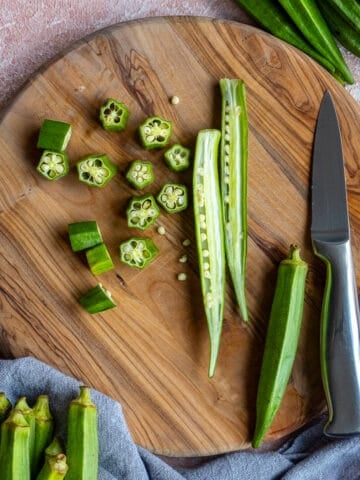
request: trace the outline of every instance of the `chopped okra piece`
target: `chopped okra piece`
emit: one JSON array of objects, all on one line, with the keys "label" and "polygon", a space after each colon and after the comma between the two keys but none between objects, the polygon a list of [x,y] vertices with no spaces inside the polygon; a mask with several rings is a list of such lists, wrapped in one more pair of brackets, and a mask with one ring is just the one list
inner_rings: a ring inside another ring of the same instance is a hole
[{"label": "chopped okra piece", "polygon": [[111,180],[116,173],[117,169],[115,165],[111,162],[107,155],[104,154],[100,155],[92,155],[88,156],[81,160],[76,164],[78,172],[78,177],[80,181],[85,183],[90,186],[94,186],[102,188]]},{"label": "chopped okra piece", "polygon": [[103,241],[101,233],[96,221],[86,221],[82,222],[78,222],[72,223],[68,225],[68,230],[71,247],[74,252],[81,251],[86,249],[91,248],[102,243]]},{"label": "chopped okra piece", "polygon": [[177,184],[172,184],[168,183],[163,186],[160,192],[157,197],[157,200],[162,207],[169,213],[176,213],[181,211],[187,208],[188,204],[187,188],[185,185]]},{"label": "chopped okra piece", "polygon": [[130,114],[128,109],[125,104],[116,100],[109,98],[106,102],[100,109],[100,113],[99,117],[101,122],[104,129],[110,131],[123,131],[126,127],[128,118]]},{"label": "chopped okra piece", "polygon": [[56,151],[57,152],[63,152],[66,148],[69,142],[72,132],[72,128],[70,124],[58,121],[53,120],[45,119],[40,129],[37,145],[39,149]]},{"label": "chopped okra piece", "polygon": [[139,270],[144,268],[155,259],[159,251],[152,239],[148,238],[139,238],[133,237],[128,240],[120,244],[120,260],[129,266],[138,268]]},{"label": "chopped okra piece", "polygon": [[98,285],[91,289],[80,298],[80,303],[86,311],[92,314],[101,312],[115,307],[116,305],[111,296],[111,293],[102,286],[102,284],[98,284]]},{"label": "chopped okra piece", "polygon": [[86,251],[86,255],[89,267],[91,271],[94,275],[98,275],[110,270],[114,268],[114,265],[110,255],[106,246],[103,242],[102,244],[97,245]]},{"label": "chopped okra piece", "polygon": [[150,193],[142,196],[135,196],[131,198],[129,205],[126,211],[127,217],[128,226],[144,230],[153,225],[160,214],[159,206],[158,207],[154,197]]},{"label": "chopped okra piece", "polygon": [[166,164],[174,171],[179,172],[187,169],[190,165],[190,158],[191,150],[179,144],[175,144],[165,152],[164,157]]},{"label": "chopped okra piece", "polygon": [[164,119],[158,116],[154,116],[146,119],[145,121],[139,128],[140,137],[143,147],[149,150],[152,149],[165,147],[168,143],[170,139],[172,132],[172,122]]},{"label": "chopped okra piece", "polygon": [[150,161],[134,160],[131,164],[126,175],[126,178],[133,187],[137,189],[141,189],[147,186],[153,182],[154,178],[153,170],[153,166]]},{"label": "chopped okra piece", "polygon": [[42,155],[37,166],[37,171],[43,176],[47,179],[51,181],[57,180],[62,177],[66,175],[69,171],[69,163],[67,155],[64,153],[49,150],[45,150]]}]

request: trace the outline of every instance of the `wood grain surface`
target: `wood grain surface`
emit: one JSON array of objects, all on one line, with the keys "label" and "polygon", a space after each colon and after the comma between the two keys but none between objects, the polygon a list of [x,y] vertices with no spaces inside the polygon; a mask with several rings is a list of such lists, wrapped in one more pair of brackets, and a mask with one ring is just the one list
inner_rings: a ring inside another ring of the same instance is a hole
[{"label": "wood grain surface", "polygon": [[[295,49],[254,28],[229,21],[176,17],[131,22],[103,30],[81,41],[36,74],[4,114],[0,127],[2,178],[0,190],[1,280],[0,348],[2,357],[33,355],[120,401],[135,442],[157,453],[172,456],[209,455],[248,447],[254,425],[256,390],[277,267],[292,242],[299,244],[309,265],[303,325],[297,357],[285,398],[266,440],[273,440],[291,433],[325,409],[319,366],[319,327],[324,268],[313,254],[310,241],[309,180],[313,133],[319,105],[324,91],[330,89],[337,107],[343,135],[355,266],[360,273],[359,130],[359,107],[339,84],[315,63]],[[146,152],[140,147],[136,128],[149,115],[157,114],[174,121],[173,139],[193,149],[198,129],[220,127],[220,96],[217,81],[223,77],[240,77],[246,82],[250,127],[249,150],[249,241],[247,283],[250,323],[241,323],[232,291],[228,285],[222,344],[215,378],[207,379],[208,337],[201,299],[194,239],[192,209],[177,215],[162,214],[155,227],[146,232],[161,249],[156,261],[142,272],[119,263],[119,242],[141,232],[128,229],[124,213],[130,196],[135,194],[123,178],[130,161],[141,157],[154,163],[155,181],[146,191],[156,193],[165,181],[181,181],[191,187],[191,171],[175,174],[165,167],[162,152]],[[78,182],[74,167],[69,175],[52,184],[39,176],[35,169],[40,153],[36,148],[38,129],[45,117],[71,122],[74,131],[68,150],[72,165],[87,153],[107,153],[119,167],[119,174],[103,189],[92,189]],[[82,255],[71,252],[67,236],[68,222],[96,219],[115,262],[115,270],[93,278]],[[132,112],[126,132],[119,133],[104,132],[97,121],[98,109],[108,96],[124,101]],[[78,302],[79,296],[99,282],[111,291],[118,308],[93,316],[84,312]],[[175,94],[181,99],[179,105],[172,105],[168,99]],[[176,280],[179,272],[188,274],[185,283]],[[187,253],[189,262],[182,265],[177,259]],[[158,225],[165,226],[166,235],[157,234]],[[183,239],[191,239],[189,248],[182,245]]]}]

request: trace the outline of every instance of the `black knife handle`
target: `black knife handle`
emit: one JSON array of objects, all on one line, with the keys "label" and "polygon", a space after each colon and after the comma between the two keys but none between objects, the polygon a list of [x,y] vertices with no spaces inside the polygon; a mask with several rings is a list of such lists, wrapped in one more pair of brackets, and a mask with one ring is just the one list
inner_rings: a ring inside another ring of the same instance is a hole
[{"label": "black knife handle", "polygon": [[314,249],[317,255],[325,262],[327,269],[326,284],[323,303],[321,323],[321,366],[323,382],[329,413],[328,421],[324,429],[324,433],[329,436],[346,436],[360,433],[360,366],[359,309],[357,289],[352,258],[350,240],[344,242],[334,243],[319,241],[314,241]]}]

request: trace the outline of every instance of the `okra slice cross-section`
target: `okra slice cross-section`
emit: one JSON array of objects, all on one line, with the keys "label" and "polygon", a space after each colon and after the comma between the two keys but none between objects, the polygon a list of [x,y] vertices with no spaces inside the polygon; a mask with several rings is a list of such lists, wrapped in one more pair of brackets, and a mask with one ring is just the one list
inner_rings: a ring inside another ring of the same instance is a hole
[{"label": "okra slice cross-section", "polygon": [[155,198],[150,194],[140,196],[135,196],[131,198],[129,205],[126,212],[127,216],[128,226],[144,230],[153,225],[160,214],[160,210],[156,203]]},{"label": "okra slice cross-section", "polygon": [[66,175],[69,171],[69,163],[67,155],[64,153],[49,150],[45,150],[42,154],[37,167],[37,171],[44,177],[48,180],[52,181],[57,180],[62,177]]},{"label": "okra slice cross-section", "polygon": [[109,97],[106,102],[100,109],[100,113],[99,117],[101,122],[104,129],[110,131],[121,131],[125,129],[127,124],[128,118],[130,114],[129,110],[123,102],[120,102]]},{"label": "okra slice cross-section", "polygon": [[187,188],[185,185],[168,183],[163,186],[160,192],[157,197],[157,200],[162,207],[169,213],[176,213],[182,211],[186,209],[188,205],[188,201]]},{"label": "okra slice cross-section", "polygon": [[214,375],[219,352],[223,321],[225,297],[225,254],[222,209],[218,172],[218,149],[221,133],[217,130],[203,130],[198,133],[195,151],[193,178],[193,193],[195,228],[200,277],[203,300],[210,338],[210,345],[209,378]]},{"label": "okra slice cross-section", "polygon": [[225,231],[225,242],[226,256],[230,274],[241,315],[244,321],[248,320],[245,283],[247,254],[247,180],[248,158],[248,124],[245,86],[243,81],[239,79],[220,79],[220,86],[222,101],[222,131],[220,156],[221,166],[221,192],[223,208]]},{"label": "okra slice cross-section", "polygon": [[146,119],[145,121],[139,128],[140,139],[144,148],[147,149],[152,149],[165,147],[168,143],[170,139],[172,132],[172,122],[164,119],[158,116],[154,116]]},{"label": "okra slice cross-section", "polygon": [[134,188],[138,189],[142,189],[152,183],[154,179],[153,166],[150,161],[134,160],[131,164],[127,172],[126,177],[128,181]]},{"label": "okra slice cross-section", "polygon": [[78,177],[80,181],[85,183],[90,186],[100,187],[101,188],[105,186],[114,176],[116,174],[117,168],[110,160],[107,155],[103,154],[99,155],[92,155],[88,156],[81,160],[76,164],[78,172]]},{"label": "okra slice cross-section", "polygon": [[151,238],[141,238],[133,237],[128,240],[120,244],[120,260],[124,263],[131,267],[135,267],[139,269],[143,269],[144,268],[155,259],[159,251],[157,247]]},{"label": "okra slice cross-section", "polygon": [[179,172],[187,169],[190,165],[190,157],[191,153],[190,149],[185,147],[180,144],[175,144],[165,152],[164,157],[166,164],[174,171]]}]

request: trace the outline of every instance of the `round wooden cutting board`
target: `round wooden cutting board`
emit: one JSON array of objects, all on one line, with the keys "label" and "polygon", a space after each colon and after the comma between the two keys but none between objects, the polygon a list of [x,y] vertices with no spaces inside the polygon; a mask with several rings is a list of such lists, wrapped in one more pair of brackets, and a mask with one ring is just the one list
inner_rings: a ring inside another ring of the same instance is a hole
[{"label": "round wooden cutting board", "polygon": [[[248,447],[254,426],[256,391],[267,325],[278,264],[287,253],[290,243],[298,243],[309,266],[303,324],[298,351],[289,387],[266,440],[278,439],[302,426],[325,409],[319,364],[319,328],[324,268],[312,251],[310,237],[310,169],[313,135],[320,101],[325,90],[329,88],[335,101],[342,130],[347,171],[349,203],[353,238],[354,260],[360,284],[360,208],[359,193],[360,111],[355,101],[329,74],[300,52],[255,28],[227,21],[199,18],[173,17],[131,22],[105,29],[81,41],[36,74],[5,112],[0,127],[1,176],[0,196],[1,356],[10,358],[31,355],[75,377],[121,402],[134,441],[160,454],[185,456],[214,454]],[[156,194],[165,181],[184,183],[191,189],[191,171],[174,174],[165,165],[162,151],[144,152],[138,140],[137,127],[146,117],[157,114],[173,121],[174,131],[172,140],[193,148],[199,129],[220,127],[220,97],[218,82],[221,77],[241,78],[246,82],[249,120],[249,158],[248,203],[249,236],[247,287],[250,322],[244,325],[238,314],[230,284],[228,285],[222,343],[215,378],[207,379],[209,349],[207,328],[202,305],[194,239],[192,207],[180,214],[162,214],[155,227],[143,233],[153,239],[161,251],[156,261],[142,272],[119,263],[119,242],[143,232],[127,228],[125,214],[127,202],[134,192],[123,177],[131,160],[141,158],[154,162],[155,182],[144,191]],[[36,147],[38,129],[45,117],[71,123],[74,131],[67,151],[73,167],[69,175],[54,183],[44,180],[35,170],[40,154]],[[82,255],[71,252],[67,234],[67,223],[96,219],[115,263],[115,269],[96,278],[90,272]],[[83,155],[106,152],[118,167],[120,173],[103,189],[90,188],[78,181],[74,165]],[[131,111],[127,130],[120,133],[105,132],[98,123],[98,110],[108,96],[124,101]],[[88,315],[78,303],[79,296],[100,282],[112,292],[118,308],[96,315]],[[175,94],[181,102],[173,106],[169,100]],[[176,275],[185,272],[188,280],[180,282]],[[159,225],[165,226],[165,236],[156,232]],[[178,261],[185,253],[189,260],[184,264]],[[189,238],[192,244],[186,248],[181,242]]]}]

